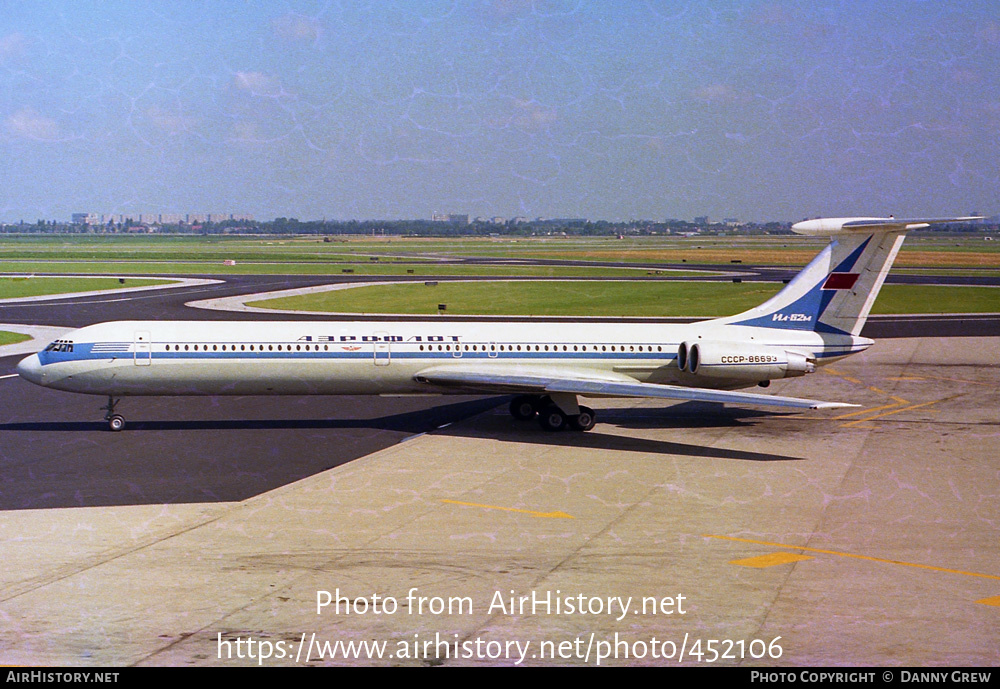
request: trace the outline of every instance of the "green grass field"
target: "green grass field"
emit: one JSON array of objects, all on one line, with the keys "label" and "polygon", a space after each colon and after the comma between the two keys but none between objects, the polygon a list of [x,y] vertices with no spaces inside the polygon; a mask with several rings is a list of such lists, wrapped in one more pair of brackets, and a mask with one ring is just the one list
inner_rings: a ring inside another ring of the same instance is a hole
[{"label": "green grass field", "polygon": [[5,331],[0,331],[0,346],[19,343],[32,339],[30,336],[24,334]]},{"label": "green grass field", "polygon": [[70,272],[77,274],[105,274],[112,272],[122,275],[320,275],[402,276],[411,275],[429,277],[458,276],[537,277],[629,277],[660,274],[680,277],[707,274],[703,272],[604,267],[518,266],[490,266],[468,265],[356,263],[348,264],[298,263],[238,263],[234,266],[226,266],[219,262],[180,263],[174,262],[61,262],[7,261],[2,264],[5,269],[31,274]]},{"label": "green grass field", "polygon": [[[728,264],[735,259],[746,264],[804,266],[826,243],[821,239],[793,236],[755,237],[679,237],[675,236],[611,237],[567,237],[441,238],[336,236],[328,242],[319,237],[181,236],[153,235],[119,236],[45,236],[15,235],[0,237],[0,264],[29,272],[66,272],[62,261],[77,261],[71,269],[86,273],[107,272],[112,265],[116,272],[165,274],[335,274],[347,267],[361,274],[394,274],[391,264],[406,265],[420,275],[510,275],[502,269],[483,267],[444,268],[434,265],[434,258],[485,257],[513,259],[568,259],[589,261]],[[1000,242],[985,242],[982,237],[916,235],[907,239],[897,260],[897,266],[948,269],[1000,268]],[[590,276],[589,267],[573,271],[549,274]],[[236,260],[236,266],[223,266],[224,260]],[[368,266],[375,255],[379,265]]]},{"label": "green grass field", "polygon": [[[781,284],[771,283],[660,282],[482,282],[441,283],[433,287],[420,284],[370,286],[254,302],[250,305],[264,308],[357,313],[436,314],[439,304],[446,304],[448,315],[626,316],[639,317],[688,316],[722,316],[740,312],[761,303],[780,290]],[[1000,312],[1000,288],[935,286],[888,285],[884,287],[872,313],[967,313]]]},{"label": "green grass field", "polygon": [[[0,237],[0,270],[27,274],[68,273],[87,275],[156,275],[215,274],[219,275],[272,274],[443,277],[631,277],[652,275],[693,276],[694,272],[592,265],[594,261],[615,262],[709,263],[739,269],[744,264],[804,266],[827,242],[807,237],[537,237],[473,238],[339,237],[223,237],[146,235],[132,236],[21,236]],[[708,316],[733,314],[762,302],[780,288],[780,284],[559,282],[533,283],[496,281],[454,284],[369,287],[259,303],[263,307],[342,312],[434,314],[443,302],[449,314],[643,316]],[[957,275],[996,275],[1000,269],[1000,242],[985,242],[981,237],[915,236],[908,239],[897,262],[899,272]],[[1000,290],[982,287],[886,286],[875,307],[874,313],[1000,312]],[[38,276],[25,280],[0,277],[0,299],[158,284],[152,278],[130,278],[121,286],[116,278],[73,279]],[[442,265],[435,257],[551,258],[583,260],[583,266]]]},{"label": "green grass field", "polygon": [[11,277],[0,277],[0,299],[28,297],[101,290],[116,289],[166,284],[173,282],[169,280],[126,278],[124,284],[120,283],[118,278],[80,278],[34,277],[27,278]]}]

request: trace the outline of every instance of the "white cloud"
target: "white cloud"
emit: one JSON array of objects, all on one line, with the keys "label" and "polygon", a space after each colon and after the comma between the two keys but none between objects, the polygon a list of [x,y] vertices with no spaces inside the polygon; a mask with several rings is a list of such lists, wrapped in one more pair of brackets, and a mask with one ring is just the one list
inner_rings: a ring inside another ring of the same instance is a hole
[{"label": "white cloud", "polygon": [[28,43],[28,41],[25,36],[19,33],[12,33],[0,38],[0,60],[18,56],[24,53]]},{"label": "white cloud", "polygon": [[19,137],[46,141],[57,140],[60,136],[59,127],[55,120],[42,116],[30,107],[23,107],[5,120],[5,124],[9,132]]},{"label": "white cloud", "polygon": [[321,24],[316,19],[293,13],[289,13],[273,21],[274,29],[278,36],[286,40],[313,43],[319,38],[321,31]]},{"label": "white cloud", "polygon": [[729,86],[721,83],[716,83],[701,87],[695,90],[693,94],[696,99],[718,105],[729,105],[735,102],[738,98],[738,93]]},{"label": "white cloud", "polygon": [[233,138],[238,141],[252,142],[261,140],[260,134],[258,128],[255,123],[244,121],[237,121],[232,128]]},{"label": "white cloud", "polygon": [[147,114],[151,120],[156,126],[170,134],[179,134],[189,130],[195,126],[197,122],[196,118],[166,111],[158,106],[152,106],[147,110]]},{"label": "white cloud", "polygon": [[234,77],[236,86],[243,90],[249,91],[256,95],[273,96],[288,95],[282,88],[280,80],[276,77],[271,76],[258,72],[237,72]]},{"label": "white cloud", "polygon": [[542,105],[535,101],[514,98],[510,101],[513,107],[506,115],[490,118],[486,124],[491,127],[502,128],[513,126],[526,131],[536,131],[546,129],[558,121],[558,113],[554,108]]}]

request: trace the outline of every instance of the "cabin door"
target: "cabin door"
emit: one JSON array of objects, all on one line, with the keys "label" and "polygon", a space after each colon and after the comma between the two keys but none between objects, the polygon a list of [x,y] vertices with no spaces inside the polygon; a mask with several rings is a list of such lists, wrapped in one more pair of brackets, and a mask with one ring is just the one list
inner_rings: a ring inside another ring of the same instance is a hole
[{"label": "cabin door", "polygon": [[134,345],[133,349],[135,366],[147,366],[151,364],[151,340],[149,331],[136,331],[134,334]]},{"label": "cabin door", "polygon": [[373,348],[374,364],[377,366],[388,366],[391,361],[391,354],[390,343],[387,332],[376,332],[374,335],[376,339],[373,343]]}]

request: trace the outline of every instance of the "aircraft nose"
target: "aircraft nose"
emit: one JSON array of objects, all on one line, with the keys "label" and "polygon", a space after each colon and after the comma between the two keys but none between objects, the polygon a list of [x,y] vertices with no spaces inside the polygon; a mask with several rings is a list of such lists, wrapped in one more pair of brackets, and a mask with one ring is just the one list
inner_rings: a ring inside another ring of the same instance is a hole
[{"label": "aircraft nose", "polygon": [[25,358],[17,365],[16,370],[20,377],[35,384],[43,385],[43,377],[42,366],[37,353]]}]

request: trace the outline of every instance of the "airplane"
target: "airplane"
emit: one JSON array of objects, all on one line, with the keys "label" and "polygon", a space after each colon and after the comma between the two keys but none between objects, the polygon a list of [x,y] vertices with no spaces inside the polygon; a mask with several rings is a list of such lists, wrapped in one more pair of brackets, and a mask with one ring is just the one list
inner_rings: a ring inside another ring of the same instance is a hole
[{"label": "airplane", "polygon": [[18,363],[17,372],[25,380],[49,388],[108,397],[105,418],[111,431],[122,431],[126,418],[115,410],[122,397],[161,395],[354,395],[513,394],[509,412],[518,420],[537,418],[543,430],[592,430],[597,420],[593,409],[579,404],[578,397],[658,398],[756,405],[798,409],[831,409],[858,405],[738,391],[742,388],[767,387],[772,380],[802,376],[872,346],[874,341],[859,335],[907,232],[934,224],[969,221],[978,217],[896,219],[892,216],[813,219],[794,224],[792,230],[803,235],[829,237],[830,243],[777,294],[759,306],[735,315],[687,324],[440,321],[435,323],[399,321],[270,322],[124,321],[100,323],[72,331]]}]

